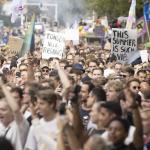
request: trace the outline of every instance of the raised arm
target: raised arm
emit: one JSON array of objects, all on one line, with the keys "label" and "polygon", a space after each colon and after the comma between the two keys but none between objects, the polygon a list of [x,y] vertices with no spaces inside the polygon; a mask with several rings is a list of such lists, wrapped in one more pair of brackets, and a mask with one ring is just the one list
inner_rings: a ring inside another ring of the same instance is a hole
[{"label": "raised arm", "polygon": [[13,97],[10,92],[4,84],[3,85],[3,82],[1,86],[3,91],[6,98],[6,100],[14,115],[15,119],[17,122],[17,123],[21,123],[23,120],[23,116],[20,110],[19,104],[17,102]]},{"label": "raised arm", "polygon": [[54,60],[56,68],[58,71],[58,72],[61,82],[63,85],[64,90],[68,89],[71,85],[70,86],[70,82],[66,74],[62,68],[61,70],[58,60]]},{"label": "raised arm", "polygon": [[[72,127],[68,124],[68,120],[66,116],[62,116],[58,115],[57,118],[57,122],[59,130],[57,137],[57,149],[60,150],[66,150],[65,139],[67,140],[67,144],[68,143],[71,150],[77,150],[81,148],[81,145],[78,138],[77,137]],[[65,138],[64,140],[64,136],[65,134]]]},{"label": "raised arm", "polygon": [[132,113],[134,125],[136,128],[134,135],[133,143],[136,149],[141,150],[143,149],[143,144],[144,146],[143,141],[143,129],[142,122],[140,114],[138,105],[135,100],[134,96],[130,90],[125,90],[125,92],[126,98],[128,102],[130,105],[130,107],[132,111]]}]

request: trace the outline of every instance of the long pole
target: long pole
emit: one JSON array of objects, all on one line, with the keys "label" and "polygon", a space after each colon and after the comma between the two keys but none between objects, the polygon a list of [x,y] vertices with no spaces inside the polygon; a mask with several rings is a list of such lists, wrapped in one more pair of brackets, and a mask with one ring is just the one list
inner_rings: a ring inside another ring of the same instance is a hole
[{"label": "long pole", "polygon": [[148,37],[149,43],[150,41],[150,35],[148,25],[148,23],[147,23],[145,15],[144,15],[146,26]]}]

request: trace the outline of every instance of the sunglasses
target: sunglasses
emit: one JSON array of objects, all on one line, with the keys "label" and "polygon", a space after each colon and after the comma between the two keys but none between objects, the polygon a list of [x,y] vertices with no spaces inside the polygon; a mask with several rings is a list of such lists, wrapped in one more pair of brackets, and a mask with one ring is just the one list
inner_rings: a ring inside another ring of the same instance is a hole
[{"label": "sunglasses", "polygon": [[128,76],[126,75],[122,75],[124,74],[120,75],[121,77],[126,78]]},{"label": "sunglasses", "polygon": [[46,69],[43,69],[42,72],[44,72],[48,73],[50,71]]},{"label": "sunglasses", "polygon": [[134,91],[136,89],[140,90],[140,87],[138,86],[133,86]]}]

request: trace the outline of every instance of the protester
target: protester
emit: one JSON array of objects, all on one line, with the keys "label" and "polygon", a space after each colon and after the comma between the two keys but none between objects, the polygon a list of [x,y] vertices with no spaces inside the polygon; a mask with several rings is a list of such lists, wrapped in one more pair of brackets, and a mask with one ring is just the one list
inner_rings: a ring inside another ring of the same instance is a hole
[{"label": "protester", "polygon": [[[96,23],[94,19],[90,25],[83,20],[79,21],[79,29],[81,33],[79,39],[75,39],[76,29],[67,29],[69,33],[69,37],[74,39],[64,41],[63,30],[67,28],[58,25],[57,32],[49,32],[47,35],[47,31],[52,31],[49,23],[43,24],[43,28],[42,32],[36,30],[34,34],[35,41],[29,45],[35,46],[31,48],[27,46],[29,38],[26,39],[31,32],[25,26],[31,26],[26,22],[24,27],[16,29],[12,27],[10,31],[5,28],[0,28],[2,31],[0,44],[0,137],[0,147],[7,150],[4,146],[11,146],[8,149],[23,150],[96,150],[150,150],[150,124],[149,120],[150,114],[150,71],[148,62],[127,62],[126,55],[130,49],[120,49],[127,51],[123,56],[118,54],[120,43],[119,39],[125,40],[123,37],[131,34],[124,34],[121,29],[113,31],[109,25],[105,25],[103,18],[97,18]],[[118,48],[112,46],[116,53],[112,54],[110,48],[106,48],[105,41],[110,42],[106,37],[106,32],[115,33],[116,37],[112,40],[118,41]],[[13,46],[9,40],[11,36],[20,39],[24,38],[24,42],[22,48],[27,48],[14,53],[13,47],[20,45],[16,42]],[[120,27],[120,22],[115,20],[115,27]],[[54,48],[47,48],[46,43]],[[150,61],[149,49],[148,51],[148,61]],[[127,44],[131,40],[127,38]],[[25,35],[27,29],[29,34]],[[36,15],[36,20],[40,19]],[[137,51],[132,46],[132,50]],[[62,35],[58,36],[59,32]]]}]

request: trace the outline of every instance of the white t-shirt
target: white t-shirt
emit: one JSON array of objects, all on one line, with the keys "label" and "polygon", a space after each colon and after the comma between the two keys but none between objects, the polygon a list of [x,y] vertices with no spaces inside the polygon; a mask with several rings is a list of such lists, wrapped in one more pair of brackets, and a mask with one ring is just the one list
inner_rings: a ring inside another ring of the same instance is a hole
[{"label": "white t-shirt", "polygon": [[29,126],[28,122],[24,119],[20,124],[17,124],[16,121],[12,121],[7,128],[0,122],[0,136],[5,136],[6,138],[6,139],[10,140],[10,141],[14,146],[16,150],[23,150],[24,148],[24,147],[26,140],[29,128]]},{"label": "white t-shirt", "polygon": [[56,150],[57,148],[57,141],[56,141],[58,130],[57,126],[56,119],[54,119],[51,121],[46,121],[42,118],[41,120],[34,120],[29,132],[27,140],[25,147],[26,148],[32,150],[42,150],[40,149],[49,150]]}]

